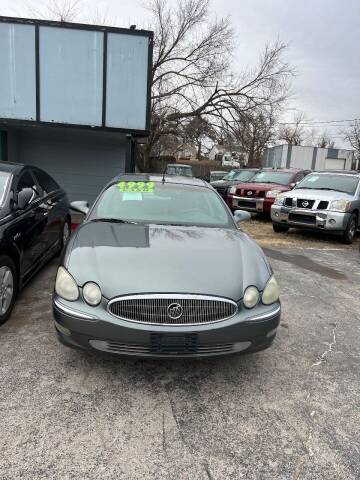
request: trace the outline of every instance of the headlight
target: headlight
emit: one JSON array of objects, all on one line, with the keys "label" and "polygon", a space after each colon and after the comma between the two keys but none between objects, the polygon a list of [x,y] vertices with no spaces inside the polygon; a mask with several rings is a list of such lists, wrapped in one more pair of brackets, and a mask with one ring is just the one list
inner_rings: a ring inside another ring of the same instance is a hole
[{"label": "headlight", "polygon": [[232,186],[229,190],[230,195],[231,194],[235,194],[237,189],[237,188],[236,186]]},{"label": "headlight", "polygon": [[267,198],[272,197],[270,198],[275,198],[281,193],[283,193],[279,190],[269,190],[271,191],[267,191],[265,195]]},{"label": "headlight", "polygon": [[346,212],[350,210],[351,203],[350,201],[342,200],[335,200],[331,202],[330,206],[330,210],[342,212]]},{"label": "headlight", "polygon": [[83,287],[82,291],[83,297],[86,302],[87,303],[92,306],[96,306],[100,303],[102,295],[100,287],[95,283],[93,282],[87,282]]},{"label": "headlight", "polygon": [[274,203],[276,205],[284,205],[285,197],[281,195],[280,195],[276,197]]},{"label": "headlight", "polygon": [[262,295],[262,300],[263,304],[268,305],[278,301],[280,294],[280,290],[277,282],[274,276],[271,276],[269,280],[266,285]]},{"label": "headlight", "polygon": [[251,286],[246,288],[243,299],[243,302],[246,308],[252,308],[258,303],[259,299],[259,292],[257,288],[253,286]]},{"label": "headlight", "polygon": [[79,297],[79,292],[78,287],[74,279],[64,267],[60,266],[58,269],[55,284],[55,292],[61,297],[66,300],[73,301],[77,300]]}]

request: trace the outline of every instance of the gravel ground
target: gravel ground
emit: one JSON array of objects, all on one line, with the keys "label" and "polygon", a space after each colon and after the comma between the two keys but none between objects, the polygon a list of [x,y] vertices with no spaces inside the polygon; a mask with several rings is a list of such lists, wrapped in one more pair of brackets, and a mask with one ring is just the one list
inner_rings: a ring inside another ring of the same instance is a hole
[{"label": "gravel ground", "polygon": [[266,224],[253,221],[246,228],[251,232],[260,231],[258,237],[273,266],[282,288],[283,315],[277,338],[272,348],[252,355],[193,361],[165,361],[131,360],[73,351],[57,343],[51,319],[51,290],[56,268],[55,261],[42,271],[20,296],[11,320],[0,329],[0,478],[4,480],[25,479],[238,479],[360,479],[360,409],[359,367],[360,299],[359,294],[360,260],[357,248],[345,247],[334,241],[304,238],[299,247],[295,247],[295,234],[285,235],[289,244],[282,245]]},{"label": "gravel ground", "polygon": [[305,248],[351,250],[360,250],[360,236],[358,235],[352,245],[346,245],[342,244],[338,237],[325,233],[291,228],[288,233],[274,233],[271,221],[267,218],[254,215],[251,221],[242,223],[241,228],[247,232],[262,246],[270,246],[296,248]]}]

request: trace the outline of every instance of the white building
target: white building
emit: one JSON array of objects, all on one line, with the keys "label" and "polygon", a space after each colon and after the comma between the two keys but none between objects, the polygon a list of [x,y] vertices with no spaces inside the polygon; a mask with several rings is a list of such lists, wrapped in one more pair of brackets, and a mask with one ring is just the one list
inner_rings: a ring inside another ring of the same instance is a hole
[{"label": "white building", "polygon": [[267,148],[264,152],[262,162],[262,167],[285,168],[297,168],[313,170],[349,170],[357,168],[353,150],[330,148],[324,148],[308,146],[296,146],[289,144],[285,144]]}]

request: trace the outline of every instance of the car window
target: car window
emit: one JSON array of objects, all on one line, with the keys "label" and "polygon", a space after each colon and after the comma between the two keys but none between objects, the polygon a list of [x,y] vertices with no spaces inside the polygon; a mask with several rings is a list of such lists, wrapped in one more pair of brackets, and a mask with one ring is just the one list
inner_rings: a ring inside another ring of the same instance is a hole
[{"label": "car window", "polygon": [[350,175],[332,174],[318,174],[314,173],[306,176],[296,187],[296,189],[311,189],[330,190],[337,191],[354,195],[359,182],[359,178],[355,176]]},{"label": "car window", "polygon": [[5,172],[0,172],[0,206],[2,206],[4,202],[5,196],[6,191],[8,183],[10,178],[10,174]]},{"label": "car window", "polygon": [[58,185],[48,174],[41,170],[37,169],[33,172],[45,194],[48,194],[59,189]]},{"label": "car window", "polygon": [[157,182],[120,182],[112,185],[103,192],[91,213],[89,219],[117,219],[149,224],[171,224],[192,226],[227,227],[234,227],[234,223],[230,214],[216,193],[211,189],[186,185]]},{"label": "car window", "polygon": [[33,176],[30,171],[31,170],[27,170],[23,173],[22,173],[18,181],[17,188],[17,193],[18,193],[25,188],[31,188],[34,192],[34,196],[31,201],[33,201],[40,197],[40,193],[39,188]]},{"label": "car window", "polygon": [[272,171],[263,171],[258,173],[253,177],[251,181],[254,183],[271,183],[278,184],[286,186],[288,185],[293,175],[294,174],[290,172]]}]

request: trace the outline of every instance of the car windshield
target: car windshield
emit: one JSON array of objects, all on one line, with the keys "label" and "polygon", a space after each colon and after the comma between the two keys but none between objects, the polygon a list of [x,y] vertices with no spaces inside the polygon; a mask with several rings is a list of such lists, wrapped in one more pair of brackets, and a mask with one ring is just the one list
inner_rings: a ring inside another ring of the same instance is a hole
[{"label": "car windshield", "polygon": [[250,180],[254,177],[256,173],[255,171],[243,170],[244,171],[240,171],[236,172],[232,180],[236,181],[238,180],[242,182],[246,182]]},{"label": "car windshield", "polygon": [[315,174],[310,174],[301,181],[296,187],[296,189],[311,189],[332,190],[354,195],[359,182],[359,178],[355,176],[350,175],[322,174],[319,175]]},{"label": "car windshield", "polygon": [[167,224],[189,226],[200,226],[234,228],[234,223],[230,214],[222,201],[214,191],[207,188],[190,185],[156,182],[131,182],[121,181],[108,187],[98,199],[90,215],[89,220],[123,222],[132,222],[150,224]]},{"label": "car windshield", "polygon": [[267,183],[283,185],[285,186],[289,184],[290,181],[294,174],[290,172],[270,171],[263,171],[258,173],[250,180],[254,183]]},{"label": "car windshield", "polygon": [[10,177],[10,174],[5,172],[0,172],[0,206],[2,206],[4,201],[6,190],[7,184],[8,186],[8,181]]},{"label": "car windshield", "polygon": [[192,174],[192,170],[191,167],[177,166],[168,166],[166,170],[166,173],[170,175],[190,176],[191,178]]}]

